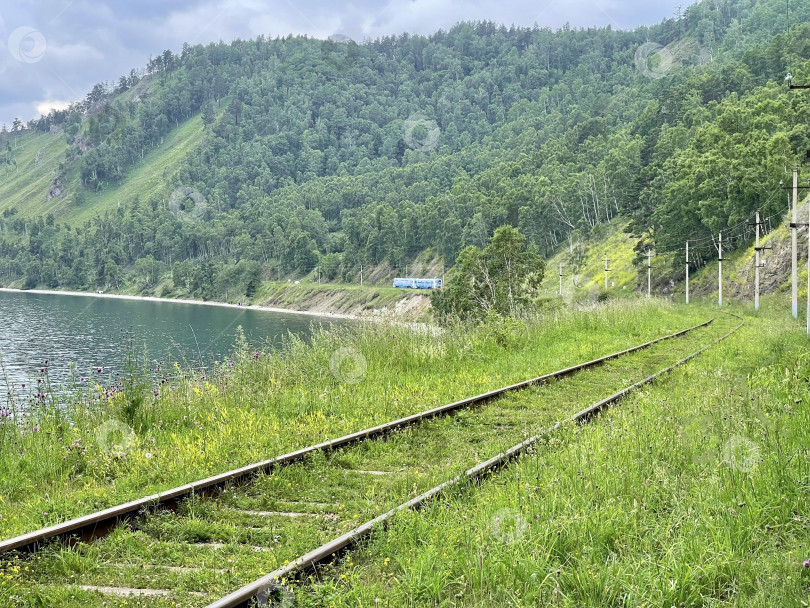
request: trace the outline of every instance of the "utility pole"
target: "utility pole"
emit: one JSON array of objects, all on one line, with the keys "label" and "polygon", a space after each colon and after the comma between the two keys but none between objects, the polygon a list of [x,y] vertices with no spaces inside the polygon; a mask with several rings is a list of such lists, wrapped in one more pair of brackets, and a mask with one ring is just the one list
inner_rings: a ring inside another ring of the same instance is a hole
[{"label": "utility pole", "polygon": [[320,266],[317,267],[318,273],[318,283],[320,286],[321,282],[321,277]]},{"label": "utility pole", "polygon": [[563,281],[562,262],[560,262],[559,267],[559,296],[562,297],[563,295]]},{"label": "utility pole", "polygon": [[755,216],[755,275],[755,310],[758,311],[760,304],[760,214],[758,209]]},{"label": "utility pole", "polygon": [[[810,205],[808,205],[808,209],[809,215],[807,223],[792,222],[790,226],[794,231],[799,228],[806,227],[808,228],[808,256],[807,260],[808,276],[807,308],[807,334],[810,335]],[[810,179],[808,179],[808,186],[797,186],[797,188],[810,189]],[[794,218],[796,213],[794,209]],[[810,158],[810,151],[808,151],[809,156]]]},{"label": "utility pole", "polygon": [[760,289],[760,215],[758,209],[755,216],[755,235],[756,233],[755,242],[755,310],[759,311]]},{"label": "utility pole", "polygon": [[755,227],[756,240],[755,249],[755,310],[759,311],[760,301],[760,268],[764,267],[764,263],[760,264],[760,252],[769,249],[773,249],[770,247],[760,247],[760,226],[764,225],[760,220],[760,213],[758,209],[756,212]]},{"label": "utility pole", "polygon": [[651,263],[652,255],[651,250],[648,249],[648,295],[647,293],[648,298],[651,297],[651,270],[652,268]]},{"label": "utility pole", "polygon": [[689,247],[689,243],[687,240],[686,245],[686,304],[689,304]]},{"label": "utility pole", "polygon": [[607,256],[607,253],[605,253],[605,270],[604,268],[605,276],[605,289],[607,292],[608,286],[608,273],[612,270],[608,268],[608,262],[613,260],[609,260]]},{"label": "utility pole", "polygon": [[722,276],[722,263],[724,259],[722,256],[722,233],[719,233],[718,249],[719,255],[718,262],[719,260],[719,280],[718,299],[718,303],[721,308],[722,306],[723,285]]},{"label": "utility pole", "polygon": [[798,296],[797,273],[798,260],[797,239],[797,227],[794,225],[797,223],[798,179],[798,164],[794,167],[793,174],[793,194],[792,217],[791,234],[792,232],[792,289],[791,293],[792,297],[792,312],[793,318],[798,318]]},{"label": "utility pole", "polygon": [[363,284],[363,267],[361,263],[360,268],[360,285],[362,288]]},{"label": "utility pole", "polygon": [[[791,222],[790,226],[793,232],[793,239],[795,242],[797,235],[796,230],[799,228],[808,227],[808,271],[810,272],[810,221],[807,223],[795,222],[798,211],[798,198],[797,189],[810,189],[810,178],[807,186],[798,186],[796,172],[794,172],[794,200],[793,215],[794,221]],[[793,280],[793,304],[794,316],[798,318],[798,305],[797,280]],[[808,335],[810,335],[810,291],[808,291],[808,312],[807,327]],[[795,259],[799,258],[796,247],[793,253]],[[795,275],[797,267],[797,263],[792,267]],[[799,87],[793,86],[790,88],[810,88],[810,86],[806,87]],[[808,285],[810,288],[810,274],[808,276]],[[810,149],[808,152],[808,158],[810,158]]]}]

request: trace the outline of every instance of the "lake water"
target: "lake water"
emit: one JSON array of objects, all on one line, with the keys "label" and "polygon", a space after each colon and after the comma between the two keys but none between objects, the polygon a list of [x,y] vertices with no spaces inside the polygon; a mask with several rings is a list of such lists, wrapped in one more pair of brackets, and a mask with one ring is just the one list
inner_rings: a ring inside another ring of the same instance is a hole
[{"label": "lake water", "polygon": [[241,326],[249,343],[257,347],[278,346],[288,331],[308,339],[312,323],[324,322],[317,317],[228,307],[189,304],[169,301],[161,302],[0,291],[0,357],[5,373],[0,372],[0,395],[6,395],[10,383],[19,388],[22,383],[31,383],[46,361],[52,386],[56,389],[71,377],[71,364],[75,365],[77,377],[98,377],[97,369],[101,367],[104,379],[122,369],[128,343],[131,339],[139,356],[146,350],[150,359],[169,367],[176,361],[186,368],[209,367],[212,360],[220,361],[232,351],[237,333],[237,327]]}]

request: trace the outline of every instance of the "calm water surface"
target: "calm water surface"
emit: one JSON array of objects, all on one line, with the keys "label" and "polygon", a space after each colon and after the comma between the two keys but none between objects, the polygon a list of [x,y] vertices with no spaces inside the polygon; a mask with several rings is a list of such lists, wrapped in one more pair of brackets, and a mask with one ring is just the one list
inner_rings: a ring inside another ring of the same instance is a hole
[{"label": "calm water surface", "polygon": [[253,346],[278,346],[288,331],[308,339],[312,323],[321,323],[317,317],[235,308],[167,302],[158,302],[48,294],[0,292],[0,357],[5,374],[0,373],[0,395],[6,395],[11,384],[18,388],[24,383],[32,382],[40,368],[48,361],[49,377],[56,390],[71,378],[71,364],[75,364],[76,376],[98,376],[97,369],[102,367],[104,379],[122,368],[130,336],[139,356],[146,350],[150,359],[169,367],[176,361],[185,367],[209,367],[212,360],[220,361],[231,352],[239,325],[243,328],[246,337]]}]

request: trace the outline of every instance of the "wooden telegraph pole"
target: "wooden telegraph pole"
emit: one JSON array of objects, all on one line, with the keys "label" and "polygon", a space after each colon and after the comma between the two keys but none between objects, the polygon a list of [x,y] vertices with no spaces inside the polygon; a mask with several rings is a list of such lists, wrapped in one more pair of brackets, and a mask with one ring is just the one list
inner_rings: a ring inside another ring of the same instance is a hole
[{"label": "wooden telegraph pole", "polygon": [[563,277],[562,266],[563,268],[562,262],[560,262],[559,267],[559,296],[562,297],[563,295]]},{"label": "wooden telegraph pole", "polygon": [[652,255],[651,250],[648,250],[648,286],[648,292],[647,294],[648,298],[651,297],[651,270],[652,268],[651,263]]},{"label": "wooden telegraph pole", "polygon": [[608,289],[608,273],[612,270],[608,268],[608,262],[613,260],[608,259],[607,255],[609,254],[605,253],[605,270],[604,268],[605,276],[605,291],[609,290]]}]

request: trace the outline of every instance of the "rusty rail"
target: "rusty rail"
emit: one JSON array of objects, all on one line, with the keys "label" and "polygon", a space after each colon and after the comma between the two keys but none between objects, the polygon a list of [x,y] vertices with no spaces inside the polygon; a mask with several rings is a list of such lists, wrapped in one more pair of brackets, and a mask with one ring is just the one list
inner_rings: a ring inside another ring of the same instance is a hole
[{"label": "rusty rail", "polygon": [[580,371],[649,347],[657,343],[679,337],[697,329],[708,326],[713,322],[714,318],[697,325],[606,356],[438,407],[291,452],[132,501],[9,539],[0,542],[0,555],[9,551],[34,552],[46,541],[77,539],[81,541],[91,541],[107,534],[123,522],[131,519],[142,513],[175,507],[181,501],[193,495],[214,493],[232,483],[239,483],[263,473],[301,461],[317,452],[326,452],[358,443],[422,421],[480,404],[505,394],[565,377]]},{"label": "rusty rail", "polygon": [[484,462],[340,536],[301,556],[294,561],[249,584],[211,604],[206,608],[248,608],[253,605],[269,606],[268,593],[280,589],[285,594],[291,593],[281,585],[281,581],[329,560],[336,554],[345,550],[369,535],[379,525],[386,526],[397,513],[420,508],[429,501],[440,496],[450,489],[479,479],[489,472],[496,471],[517,459],[527,450],[565,424],[573,422],[584,423],[609,406],[619,401],[632,391],[647,384],[699,355],[739,330],[746,323],[743,318],[731,313],[724,313],[738,318],[742,323],[721,337],[684,358],[629,386],[556,424],[551,428],[531,437]]}]

